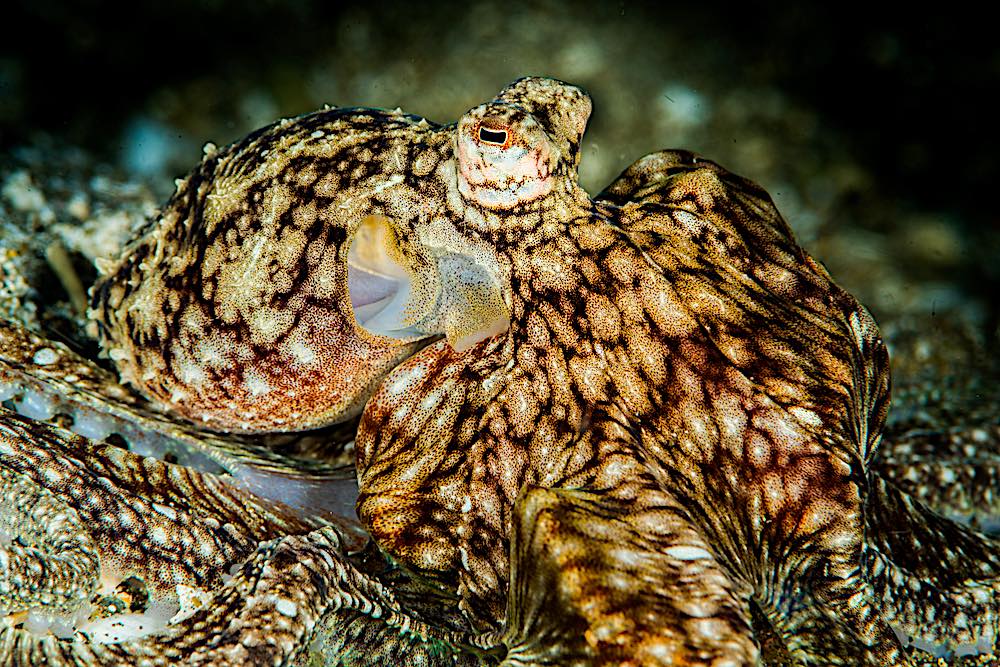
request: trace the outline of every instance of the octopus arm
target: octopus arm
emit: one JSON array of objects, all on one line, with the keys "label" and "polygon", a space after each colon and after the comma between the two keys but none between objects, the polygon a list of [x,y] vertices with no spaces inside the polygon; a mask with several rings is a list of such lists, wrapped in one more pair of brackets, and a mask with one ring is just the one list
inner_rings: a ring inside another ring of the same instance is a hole
[{"label": "octopus arm", "polygon": [[92,537],[85,529],[78,513],[47,490],[38,488],[31,480],[4,467],[0,467],[0,605],[0,614],[14,613],[40,606],[47,606],[56,611],[71,611],[97,588],[99,573],[97,548]]},{"label": "octopus arm", "polygon": [[182,515],[213,519],[239,538],[254,541],[271,539],[281,534],[308,532],[324,522],[310,519],[284,505],[256,497],[239,488],[226,478],[135,454],[111,445],[98,444],[56,426],[30,420],[5,410],[0,413],[0,441],[5,447],[0,453],[0,467],[18,474],[75,507],[88,524],[101,527],[92,530],[107,531],[101,535],[109,539],[116,535],[115,530],[128,531],[152,526],[134,526],[125,520],[141,509],[153,508],[152,515],[179,525]]},{"label": "octopus arm", "polygon": [[610,500],[597,493],[536,487],[527,489],[516,502],[506,642],[510,649],[503,665],[552,664],[602,665],[635,664],[707,665],[754,665],[759,657],[749,618],[749,591],[729,577],[695,527],[669,504],[650,504],[639,510],[631,503]]},{"label": "octopus arm", "polygon": [[[55,418],[75,432],[100,442],[113,432],[125,439],[131,451],[148,457],[167,458],[201,471],[229,473],[235,482],[253,493],[311,512],[335,513],[353,518],[353,505],[356,492],[353,471],[332,461],[351,433],[328,430],[316,448],[309,445],[313,439],[292,434],[268,438],[217,434],[189,424],[175,422],[120,385],[110,372],[83,358],[61,343],[50,341],[14,323],[0,321],[0,396],[10,400],[18,411],[32,419],[48,421]],[[87,454],[89,461],[101,458],[101,454]]]},{"label": "octopus arm", "polygon": [[792,232],[775,207],[770,197],[760,186],[749,180],[731,173],[717,164],[688,151],[680,150],[664,150],[644,156],[631,165],[614,181],[595,197],[595,201],[609,203],[619,207],[634,207],[646,204],[658,204],[672,206],[683,205],[685,201],[694,208],[704,210],[715,202],[695,196],[696,189],[692,188],[686,192],[677,189],[678,177],[711,174],[728,194],[732,195],[746,212],[743,219],[755,219],[785,241],[795,244]]},{"label": "octopus arm", "polygon": [[[326,522],[304,518],[289,508],[260,499],[226,482],[223,478],[136,455],[115,447],[95,444],[58,427],[32,421],[0,408],[0,530],[12,531],[9,549],[0,543],[0,559],[5,555],[14,567],[0,576],[0,611],[15,615],[30,613],[69,615],[84,611],[93,594],[108,595],[115,586],[129,578],[138,578],[150,600],[165,608],[179,605],[179,586],[207,590],[219,585],[227,575],[227,568],[243,560],[260,541],[291,533],[302,534]],[[344,539],[353,534],[345,524]],[[352,547],[359,545],[354,533]]]},{"label": "octopus arm", "polygon": [[[12,530],[16,539],[7,547],[0,543],[14,585],[0,575],[0,609],[15,621],[0,628],[0,665],[173,665],[179,655],[191,665],[289,665],[306,653],[348,664],[383,665],[409,664],[410,656],[424,656],[423,665],[480,665],[482,653],[468,634],[429,625],[407,610],[383,584],[354,565],[347,555],[359,548],[358,534],[349,525],[302,517],[291,509],[255,497],[217,477],[106,446],[0,409],[0,530]],[[176,610],[182,583],[197,592],[197,601],[150,633],[131,633],[128,616],[111,616],[122,624],[117,638],[94,638],[89,625],[62,642],[18,627],[17,617],[30,611],[86,614],[91,595],[127,576],[139,578],[150,598]]]},{"label": "octopus arm", "polygon": [[754,388],[795,415],[793,419],[825,441],[824,431],[846,433],[834,444],[844,461],[858,459],[865,467],[875,452],[888,408],[889,368],[887,351],[872,316],[852,296],[835,284],[827,271],[795,242],[794,236],[766,193],[753,183],[684,151],[666,151],[645,157],[623,173],[598,199],[620,208],[614,217],[649,266],[667,278],[656,294],[672,321],[659,327],[667,336],[680,329],[701,339],[714,357],[699,370],[705,378],[718,373],[718,383],[732,383],[735,370]]},{"label": "octopus arm", "polygon": [[[356,569],[344,556],[344,542],[336,530],[331,527],[303,535],[286,537],[261,544],[235,575],[191,616],[171,626],[167,633],[119,644],[93,644],[78,638],[68,643],[36,638],[21,630],[0,627],[0,653],[6,665],[162,665],[174,664],[183,655],[184,664],[196,666],[292,665],[330,658],[344,665],[391,665],[400,664],[461,665],[480,664],[471,654],[462,654],[453,644],[465,638],[437,630],[405,614],[387,588]],[[359,646],[372,647],[357,652],[350,648]],[[377,645],[365,640],[380,640]]]},{"label": "octopus arm", "polygon": [[871,552],[868,562],[873,586],[883,600],[885,617],[902,632],[914,638],[940,646],[989,646],[995,641],[1000,614],[1000,543],[986,536],[940,516],[890,482],[875,478],[872,484],[868,527]]}]

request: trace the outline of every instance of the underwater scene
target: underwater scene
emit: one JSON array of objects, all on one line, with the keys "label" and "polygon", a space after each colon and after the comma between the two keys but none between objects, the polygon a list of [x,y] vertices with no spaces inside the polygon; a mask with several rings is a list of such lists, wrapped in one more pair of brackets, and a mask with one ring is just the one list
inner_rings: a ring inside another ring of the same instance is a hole
[{"label": "underwater scene", "polygon": [[1000,177],[996,115],[987,100],[1000,86],[1000,51],[986,17],[954,7],[904,14],[872,6],[713,6],[635,2],[244,3],[179,1],[174,3],[16,2],[5,9],[0,54],[0,665],[577,666],[1000,665],[1000,216],[991,201]]}]

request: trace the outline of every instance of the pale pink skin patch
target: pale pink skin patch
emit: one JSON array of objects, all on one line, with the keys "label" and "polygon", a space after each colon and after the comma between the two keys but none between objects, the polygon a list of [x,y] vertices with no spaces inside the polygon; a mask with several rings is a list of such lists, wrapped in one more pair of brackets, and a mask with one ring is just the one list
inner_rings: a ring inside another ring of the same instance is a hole
[{"label": "pale pink skin patch", "polygon": [[[489,209],[509,209],[547,195],[553,189],[554,181],[550,176],[550,164],[554,163],[551,146],[545,142],[527,146],[518,143],[511,130],[504,128],[492,128],[476,123],[469,132],[464,128],[459,133],[457,144],[459,171],[459,190],[463,196]],[[505,134],[506,141],[502,144],[479,140],[480,130],[484,126],[489,134]]]}]

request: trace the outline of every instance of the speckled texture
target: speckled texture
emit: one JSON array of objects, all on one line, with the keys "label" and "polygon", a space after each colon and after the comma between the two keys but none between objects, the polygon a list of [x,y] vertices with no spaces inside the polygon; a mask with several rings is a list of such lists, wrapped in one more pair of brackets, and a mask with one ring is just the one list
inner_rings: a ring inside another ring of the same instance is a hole
[{"label": "speckled texture", "polygon": [[[182,182],[164,212],[93,289],[93,316],[98,320],[104,349],[120,368],[123,378],[190,419],[229,431],[299,430],[323,425],[358,413],[373,386],[364,378],[378,378],[415,349],[413,345],[357,331],[346,290],[346,242],[366,213],[352,202],[377,196],[414,168],[405,151],[418,121],[398,114],[330,110],[294,122],[282,121],[217,154],[211,150],[198,170]],[[433,168],[438,158],[428,153]]]},{"label": "speckled texture", "polygon": [[[184,585],[198,590],[203,604],[170,624],[165,632],[120,643],[97,643],[80,634],[69,641],[40,640],[23,631],[0,626],[0,654],[9,665],[128,664],[169,665],[183,655],[187,664],[210,665],[287,664],[312,640],[338,645],[360,642],[380,631],[398,633],[400,644],[415,647],[434,633],[406,617],[387,590],[358,572],[343,554],[358,542],[336,525],[316,530],[323,522],[304,520],[287,508],[263,502],[217,478],[106,446],[101,446],[3,411],[0,435],[5,501],[18,486],[7,484],[10,474],[18,475],[78,508],[80,519],[71,535],[97,546],[103,577],[110,580],[109,589],[128,576],[140,578],[154,597],[176,600]],[[38,553],[35,563],[52,567],[51,555]],[[35,603],[22,589],[19,602]],[[327,627],[318,633],[315,626],[322,618]]]},{"label": "speckled texture", "polygon": [[[225,326],[225,299],[201,257],[215,238],[238,269],[263,239],[274,254],[306,245],[284,237],[323,177],[308,168],[330,158],[305,140],[330,139],[328,149],[365,158],[336,187],[349,213],[328,223],[333,235],[317,252],[331,262],[329,308],[340,320],[335,334],[350,341],[371,336],[353,321],[346,271],[351,240],[367,224],[384,230],[385,252],[411,273],[412,298],[396,323],[380,323],[387,333],[443,336],[391,372],[368,404],[358,433],[359,513],[380,548],[459,597],[458,632],[434,617],[416,645],[397,629],[413,627],[406,612],[370,613],[385,593],[369,575],[352,575],[338,556],[332,587],[349,592],[351,575],[366,586],[361,616],[339,626],[330,607],[317,645],[345,660],[366,659],[353,642],[387,632],[385,651],[367,655],[373,664],[389,664],[403,649],[431,663],[477,644],[511,664],[590,663],[752,664],[759,654],[754,631],[777,637],[767,660],[797,659],[817,664],[886,664],[903,658],[890,623],[930,641],[968,643],[997,629],[997,547],[990,539],[933,515],[882,478],[924,437],[911,429],[880,466],[875,457],[888,397],[888,364],[881,336],[867,312],[801,249],[763,190],[688,152],[662,152],[642,158],[593,201],[576,184],[576,165],[590,101],[579,89],[548,80],[521,80],[450,127],[372,110],[326,111],[277,124],[206,160],[92,293],[108,351],[129,379],[167,408],[184,407],[183,378],[169,363],[186,347]],[[276,625],[290,604],[247,598],[240,576],[204,612],[213,623],[246,613],[275,629],[273,650],[248,654],[247,636],[225,659],[283,660],[301,651],[310,631]],[[951,440],[959,451],[978,446],[974,464],[951,457],[976,490],[989,487],[1000,429],[988,419]],[[166,656],[189,645],[201,651],[206,635],[178,626],[168,637],[96,651],[93,658]],[[987,492],[956,499],[923,491],[938,472],[919,465],[905,469],[913,490],[935,506],[988,516]],[[336,553],[337,539],[283,540],[247,561],[245,576],[271,562],[288,564],[277,554]],[[266,304],[300,308],[269,279],[236,288],[250,316]],[[352,376],[361,401],[388,366],[332,366]],[[240,357],[237,372],[277,366],[256,348]],[[31,640],[8,631],[7,654],[26,660]],[[234,347],[254,338],[249,321],[236,319]],[[133,318],[135,293],[153,305],[144,321]],[[278,569],[273,586],[295,586],[297,574]],[[218,402],[207,401],[182,415],[198,420]],[[341,401],[323,419],[348,416],[353,404]],[[298,156],[307,185],[289,188]],[[311,586],[298,600],[317,604],[321,590]],[[208,378],[232,394],[226,372]],[[212,317],[184,316],[193,305]],[[73,643],[64,655],[92,650]],[[230,430],[254,430],[231,419]]]}]

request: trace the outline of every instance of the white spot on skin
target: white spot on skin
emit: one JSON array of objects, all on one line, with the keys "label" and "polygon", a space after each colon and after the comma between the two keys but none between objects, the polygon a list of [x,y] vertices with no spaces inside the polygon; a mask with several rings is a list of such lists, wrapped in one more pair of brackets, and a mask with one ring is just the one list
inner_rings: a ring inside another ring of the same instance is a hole
[{"label": "white spot on skin", "polygon": [[681,610],[687,615],[693,618],[710,618],[716,615],[719,611],[718,607],[713,601],[699,598],[679,602],[678,607]]},{"label": "white spot on skin", "polygon": [[317,356],[315,350],[300,339],[296,339],[289,344],[287,348],[290,354],[298,364],[305,365],[310,365],[316,362]]},{"label": "white spot on skin", "polygon": [[718,619],[702,618],[704,619],[694,619],[685,624],[688,630],[714,641],[721,637],[726,636],[728,628],[724,622]]},{"label": "white spot on skin", "polygon": [[816,427],[822,425],[822,420],[816,412],[797,406],[793,406],[787,409],[791,414],[801,421],[803,424]]},{"label": "white spot on skin", "polygon": [[703,559],[711,559],[712,555],[703,548],[687,545],[681,545],[667,548],[664,552],[669,556],[680,560],[689,561]]},{"label": "white spot on skin", "polygon": [[275,608],[278,613],[290,618],[294,618],[297,614],[297,605],[290,600],[284,599],[280,599],[275,603]]},{"label": "white spot on skin", "polygon": [[623,547],[609,550],[608,555],[617,562],[625,566],[642,567],[648,564],[648,555],[645,551]]},{"label": "white spot on skin", "polygon": [[169,519],[173,521],[177,519],[177,512],[172,508],[168,506],[157,503],[152,503],[152,508],[156,511]]},{"label": "white spot on skin", "polygon": [[225,349],[220,340],[215,336],[208,336],[198,341],[197,346],[197,352],[198,358],[203,365],[213,368],[219,368],[227,365]]},{"label": "white spot on skin", "polygon": [[403,395],[423,377],[423,370],[419,367],[413,367],[404,372],[400,372],[397,377],[393,379],[392,385],[388,388],[391,395]]},{"label": "white spot on skin", "polygon": [[753,466],[758,469],[764,469],[770,461],[770,448],[765,440],[759,436],[753,436],[750,451],[750,459]]},{"label": "white spot on skin", "polygon": [[175,357],[174,367],[178,378],[187,385],[199,385],[203,383],[205,379],[205,374],[202,367],[183,354],[180,354]]},{"label": "white spot on skin", "polygon": [[58,355],[56,351],[51,348],[44,347],[37,350],[33,356],[33,362],[38,365],[49,365],[56,362],[58,359]]},{"label": "white spot on skin", "polygon": [[269,393],[272,389],[270,385],[260,372],[255,369],[251,369],[245,374],[244,384],[251,395],[258,396]]},{"label": "white spot on skin", "polygon": [[435,406],[442,398],[443,388],[436,388],[430,392],[421,400],[420,407],[425,410],[429,410],[435,407]]}]

